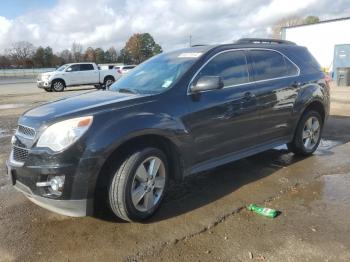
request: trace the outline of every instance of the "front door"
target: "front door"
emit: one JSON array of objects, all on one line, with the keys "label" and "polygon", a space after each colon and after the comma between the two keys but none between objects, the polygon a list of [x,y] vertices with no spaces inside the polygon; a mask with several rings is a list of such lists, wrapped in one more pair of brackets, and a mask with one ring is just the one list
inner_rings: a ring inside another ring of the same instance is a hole
[{"label": "front door", "polygon": [[212,90],[194,94],[189,93],[188,96],[189,115],[184,118],[184,123],[189,130],[193,137],[195,152],[193,152],[196,163],[203,162],[210,159],[216,158],[220,158],[228,154],[240,151],[254,145],[254,138],[259,135],[258,121],[259,115],[257,108],[257,102],[255,94],[256,88],[254,84],[250,83],[248,66],[246,56],[244,51],[238,51],[230,50],[214,55],[198,73],[194,79],[194,83],[200,76],[220,76],[224,83],[223,89]]}]

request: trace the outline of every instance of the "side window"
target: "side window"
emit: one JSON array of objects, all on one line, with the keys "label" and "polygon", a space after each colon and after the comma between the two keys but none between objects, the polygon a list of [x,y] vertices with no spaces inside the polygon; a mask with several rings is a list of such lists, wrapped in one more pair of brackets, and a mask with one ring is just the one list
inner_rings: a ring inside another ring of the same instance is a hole
[{"label": "side window", "polygon": [[287,66],[287,72],[288,76],[294,76],[298,74],[298,69],[292,62],[285,58],[286,68]]},{"label": "side window", "polygon": [[81,71],[80,70],[80,64],[75,64],[77,65],[71,65],[69,68],[68,67],[66,71],[69,72]]},{"label": "side window", "polygon": [[206,64],[204,68],[200,72],[198,76],[204,76],[202,75],[211,76],[220,76],[222,79],[225,87],[249,82],[249,76],[247,62],[246,57],[243,51],[232,51],[228,52],[225,52],[216,56]]},{"label": "side window", "polygon": [[94,70],[94,68],[92,64],[81,64],[80,67],[80,71],[85,71]]},{"label": "side window", "polygon": [[250,52],[252,57],[254,70],[254,76],[256,81],[277,78],[282,77],[288,75],[284,57],[277,52],[264,50],[251,50]]}]

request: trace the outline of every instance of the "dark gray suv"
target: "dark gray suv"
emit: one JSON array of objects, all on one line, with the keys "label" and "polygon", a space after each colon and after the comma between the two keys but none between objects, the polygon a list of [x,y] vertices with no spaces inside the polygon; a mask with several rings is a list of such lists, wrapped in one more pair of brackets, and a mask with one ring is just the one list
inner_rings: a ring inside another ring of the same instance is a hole
[{"label": "dark gray suv", "polygon": [[20,117],[17,130],[12,139],[12,150],[8,163],[8,169],[14,186],[34,202],[50,210],[71,216],[83,216],[91,214],[96,206],[106,202],[116,216],[129,221],[145,220],[157,210],[165,194],[169,179],[179,180],[190,175],[285,144],[296,154],[309,155],[315,151],[320,141],[323,125],[329,112],[329,87],[318,64],[307,49],[290,42],[261,39],[243,39],[234,44],[195,47],[158,55],[140,65],[112,85],[108,91],[94,91],[45,104],[27,111]]}]

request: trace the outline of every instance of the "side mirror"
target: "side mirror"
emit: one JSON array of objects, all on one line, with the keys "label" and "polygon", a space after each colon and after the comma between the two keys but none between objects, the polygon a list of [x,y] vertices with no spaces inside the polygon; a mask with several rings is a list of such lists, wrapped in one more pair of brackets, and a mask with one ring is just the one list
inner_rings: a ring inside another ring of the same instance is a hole
[{"label": "side mirror", "polygon": [[196,82],[192,84],[191,89],[192,92],[195,93],[203,91],[219,89],[223,88],[224,85],[222,80],[220,76],[204,76],[206,75],[199,77],[197,81]]},{"label": "side mirror", "polygon": [[66,69],[66,72],[71,72],[72,70],[72,68],[70,67]]}]

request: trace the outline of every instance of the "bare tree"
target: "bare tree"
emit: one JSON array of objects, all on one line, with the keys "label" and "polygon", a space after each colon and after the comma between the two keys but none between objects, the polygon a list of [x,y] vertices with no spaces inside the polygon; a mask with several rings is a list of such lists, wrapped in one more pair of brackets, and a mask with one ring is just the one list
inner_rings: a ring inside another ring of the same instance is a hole
[{"label": "bare tree", "polygon": [[67,49],[63,50],[63,51],[59,53],[59,57],[63,60],[63,63],[68,63],[72,62],[73,58],[72,57],[72,53],[68,50]]},{"label": "bare tree", "polygon": [[82,53],[83,49],[81,44],[77,43],[74,42],[72,45],[71,51],[72,53],[74,62],[78,62],[82,61]]},{"label": "bare tree", "polygon": [[280,39],[281,37],[281,31],[283,27],[286,27],[300,25],[304,23],[304,19],[296,16],[289,16],[291,17],[287,17],[280,20],[275,23],[272,28],[272,37],[276,39]]},{"label": "bare tree", "polygon": [[7,50],[6,51],[11,58],[18,67],[24,67],[28,65],[32,64],[31,60],[34,54],[35,50],[34,46],[30,43],[25,41],[21,41],[13,44],[11,48]]}]

